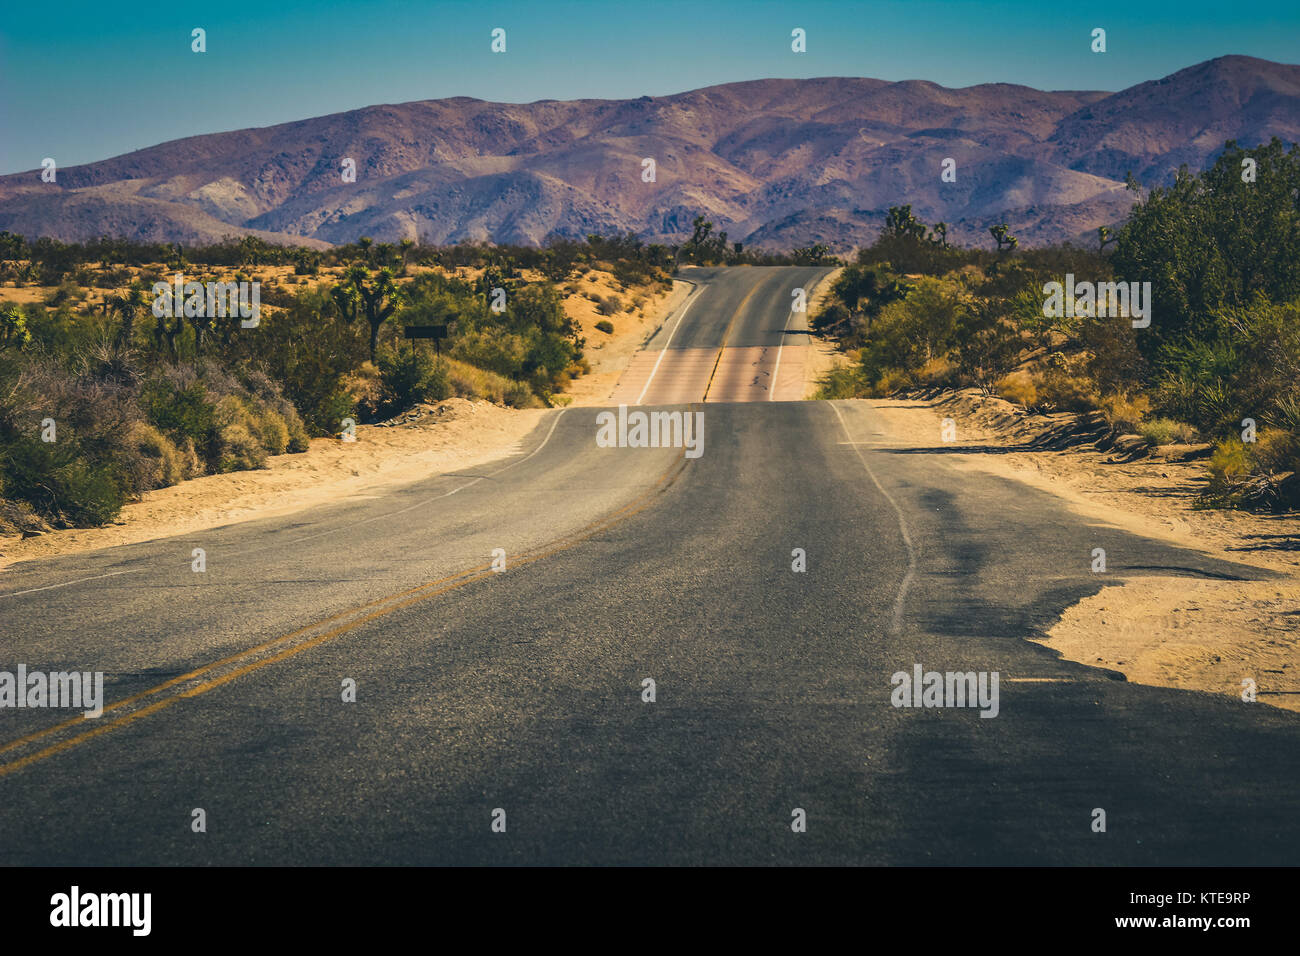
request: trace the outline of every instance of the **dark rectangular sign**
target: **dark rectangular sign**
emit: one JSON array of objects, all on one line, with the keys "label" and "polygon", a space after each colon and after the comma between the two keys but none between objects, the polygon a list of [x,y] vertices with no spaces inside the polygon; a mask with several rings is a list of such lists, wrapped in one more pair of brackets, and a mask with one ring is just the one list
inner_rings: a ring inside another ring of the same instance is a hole
[{"label": "dark rectangular sign", "polygon": [[447,336],[447,325],[434,325],[432,326],[405,326],[405,337],[408,339],[445,339]]}]

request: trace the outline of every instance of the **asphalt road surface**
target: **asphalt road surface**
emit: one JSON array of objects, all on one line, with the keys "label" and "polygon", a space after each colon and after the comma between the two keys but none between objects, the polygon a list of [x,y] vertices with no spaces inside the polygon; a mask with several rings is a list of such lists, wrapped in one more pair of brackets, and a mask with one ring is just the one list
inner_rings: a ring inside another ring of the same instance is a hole
[{"label": "asphalt road surface", "polygon": [[[955,446],[910,449],[884,443],[871,408],[859,403],[757,401],[750,370],[722,380],[724,346],[771,349],[794,283],[810,281],[812,270],[739,269],[701,276],[698,297],[676,331],[683,348],[712,351],[720,380],[750,401],[706,402],[686,375],[672,386],[704,414],[703,451],[697,459],[677,449],[597,446],[596,409],[553,411],[513,455],[471,474],[439,475],[391,494],[351,498],[322,509],[20,567],[0,577],[0,669],[105,672],[107,709],[97,720],[64,711],[0,709],[0,862],[8,864],[1294,864],[1300,850],[1300,716],[1230,697],[1135,686],[1026,641],[1077,599],[1119,580],[1168,573],[1215,577],[1267,576],[1072,516],[1052,495],[989,476],[959,473],[944,461]],[[997,717],[971,707],[899,708],[891,704],[893,673],[923,671],[998,672]],[[1105,547],[1109,570],[1090,571],[1092,548]],[[1094,810],[1106,811],[1106,832],[1093,832]],[[806,571],[792,571],[795,549],[806,552]],[[193,549],[202,548],[206,571],[192,570]],[[355,702],[343,702],[345,681],[355,681]]]},{"label": "asphalt road surface", "polygon": [[809,350],[806,302],[831,269],[808,267],[802,268],[715,268],[686,270],[685,277],[697,287],[688,300],[671,315],[647,345],[633,359],[609,400],[612,405],[668,405],[696,402],[798,401],[804,397],[804,366]]}]

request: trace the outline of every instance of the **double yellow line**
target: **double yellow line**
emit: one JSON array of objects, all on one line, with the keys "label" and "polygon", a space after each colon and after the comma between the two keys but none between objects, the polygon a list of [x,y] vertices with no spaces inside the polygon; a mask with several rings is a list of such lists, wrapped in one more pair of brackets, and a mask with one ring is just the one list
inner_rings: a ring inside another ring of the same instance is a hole
[{"label": "double yellow line", "polygon": [[701,402],[706,401],[728,341],[735,322],[750,300],[762,286],[771,284],[779,277],[779,273],[768,279],[757,282],[746,295],[731,316],[723,332],[722,341],[715,359]]},{"label": "double yellow line", "polygon": [[[115,719],[97,726],[24,756],[0,765],[1,778],[101,735],[158,712],[182,700],[195,697],[252,672],[290,658],[394,612],[495,575],[489,563],[349,608],[274,639],[208,664],[104,707],[103,713],[124,708],[242,660],[249,663],[201,682]],[[511,562],[512,567],[524,566],[569,549],[599,533],[620,524],[648,508],[655,497],[668,489],[679,477],[687,462],[684,456],[662,473],[651,489],[622,508],[558,540]],[[90,718],[78,717],[26,735],[0,746],[0,755],[13,751],[84,722]],[[349,617],[353,619],[308,639],[294,642],[299,637]],[[289,646],[265,657],[257,656],[287,642]],[[370,610],[359,617],[351,616]]]}]

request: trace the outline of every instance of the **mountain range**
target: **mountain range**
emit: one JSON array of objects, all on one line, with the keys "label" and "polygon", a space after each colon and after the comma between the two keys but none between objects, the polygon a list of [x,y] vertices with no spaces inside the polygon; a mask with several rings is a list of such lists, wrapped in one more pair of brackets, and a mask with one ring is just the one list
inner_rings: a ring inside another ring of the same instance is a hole
[{"label": "mountain range", "polygon": [[[649,241],[682,242],[699,213],[745,245],[784,249],[820,242],[839,252],[867,243],[879,232],[887,207],[908,203],[925,222],[947,221],[951,240],[989,244],[988,226],[1006,221],[1024,245],[1090,238],[1098,226],[1122,222],[1135,197],[1123,184],[1130,170],[1145,187],[1169,182],[1180,165],[1202,170],[1232,138],[1250,147],[1276,136],[1289,143],[1300,140],[1300,66],[1227,55],[1118,92],[1046,91],[1001,83],[951,89],[923,81],[890,82],[861,78],[767,79],[725,84],[668,96],[507,104],[462,97],[375,106],[267,127],[184,138],[86,165],[59,169],[56,184],[42,183],[39,170],[0,177],[0,230],[72,241],[107,235],[192,243],[251,233],[275,241],[323,246],[370,236],[377,240],[540,242],[549,236],[635,231]],[[355,182],[342,181],[343,159],[355,161]],[[946,159],[954,160],[955,181],[940,180]],[[646,180],[646,159],[654,160],[654,182]]]}]

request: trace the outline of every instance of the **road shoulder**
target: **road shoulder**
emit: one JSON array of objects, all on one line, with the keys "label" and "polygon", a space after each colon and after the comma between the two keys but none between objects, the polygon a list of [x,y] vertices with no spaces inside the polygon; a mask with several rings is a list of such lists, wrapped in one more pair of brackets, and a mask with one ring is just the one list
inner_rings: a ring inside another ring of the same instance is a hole
[{"label": "road shoulder", "polygon": [[290,514],[327,503],[378,494],[440,474],[469,469],[517,452],[547,411],[543,409],[510,410],[487,402],[453,398],[434,405],[419,405],[385,424],[357,426],[355,443],[331,438],[313,439],[307,452],[270,457],[267,468],[206,476],[144,494],[143,500],[126,505],[116,522],[105,527],[61,530],[29,538],[0,537],[0,571],[16,563],[153,540],[244,521]]},{"label": "road shoulder", "polygon": [[[1054,494],[1075,514],[1150,538],[1160,539],[1222,559],[1276,570],[1282,577],[1268,581],[1223,581],[1174,576],[1121,579],[1070,607],[1039,642],[1073,661],[1121,672],[1134,683],[1242,696],[1245,681],[1253,681],[1260,702],[1300,712],[1300,516],[1265,516],[1240,512],[1197,509],[1193,504],[1203,481],[1204,464],[1155,458],[1127,461],[1090,445],[1055,450],[1027,448],[1034,425],[1009,411],[1005,402],[978,399],[967,391],[928,399],[872,399],[887,444],[942,450],[952,467],[1005,477]],[[940,433],[944,418],[954,419],[957,439],[947,448]]]}]

